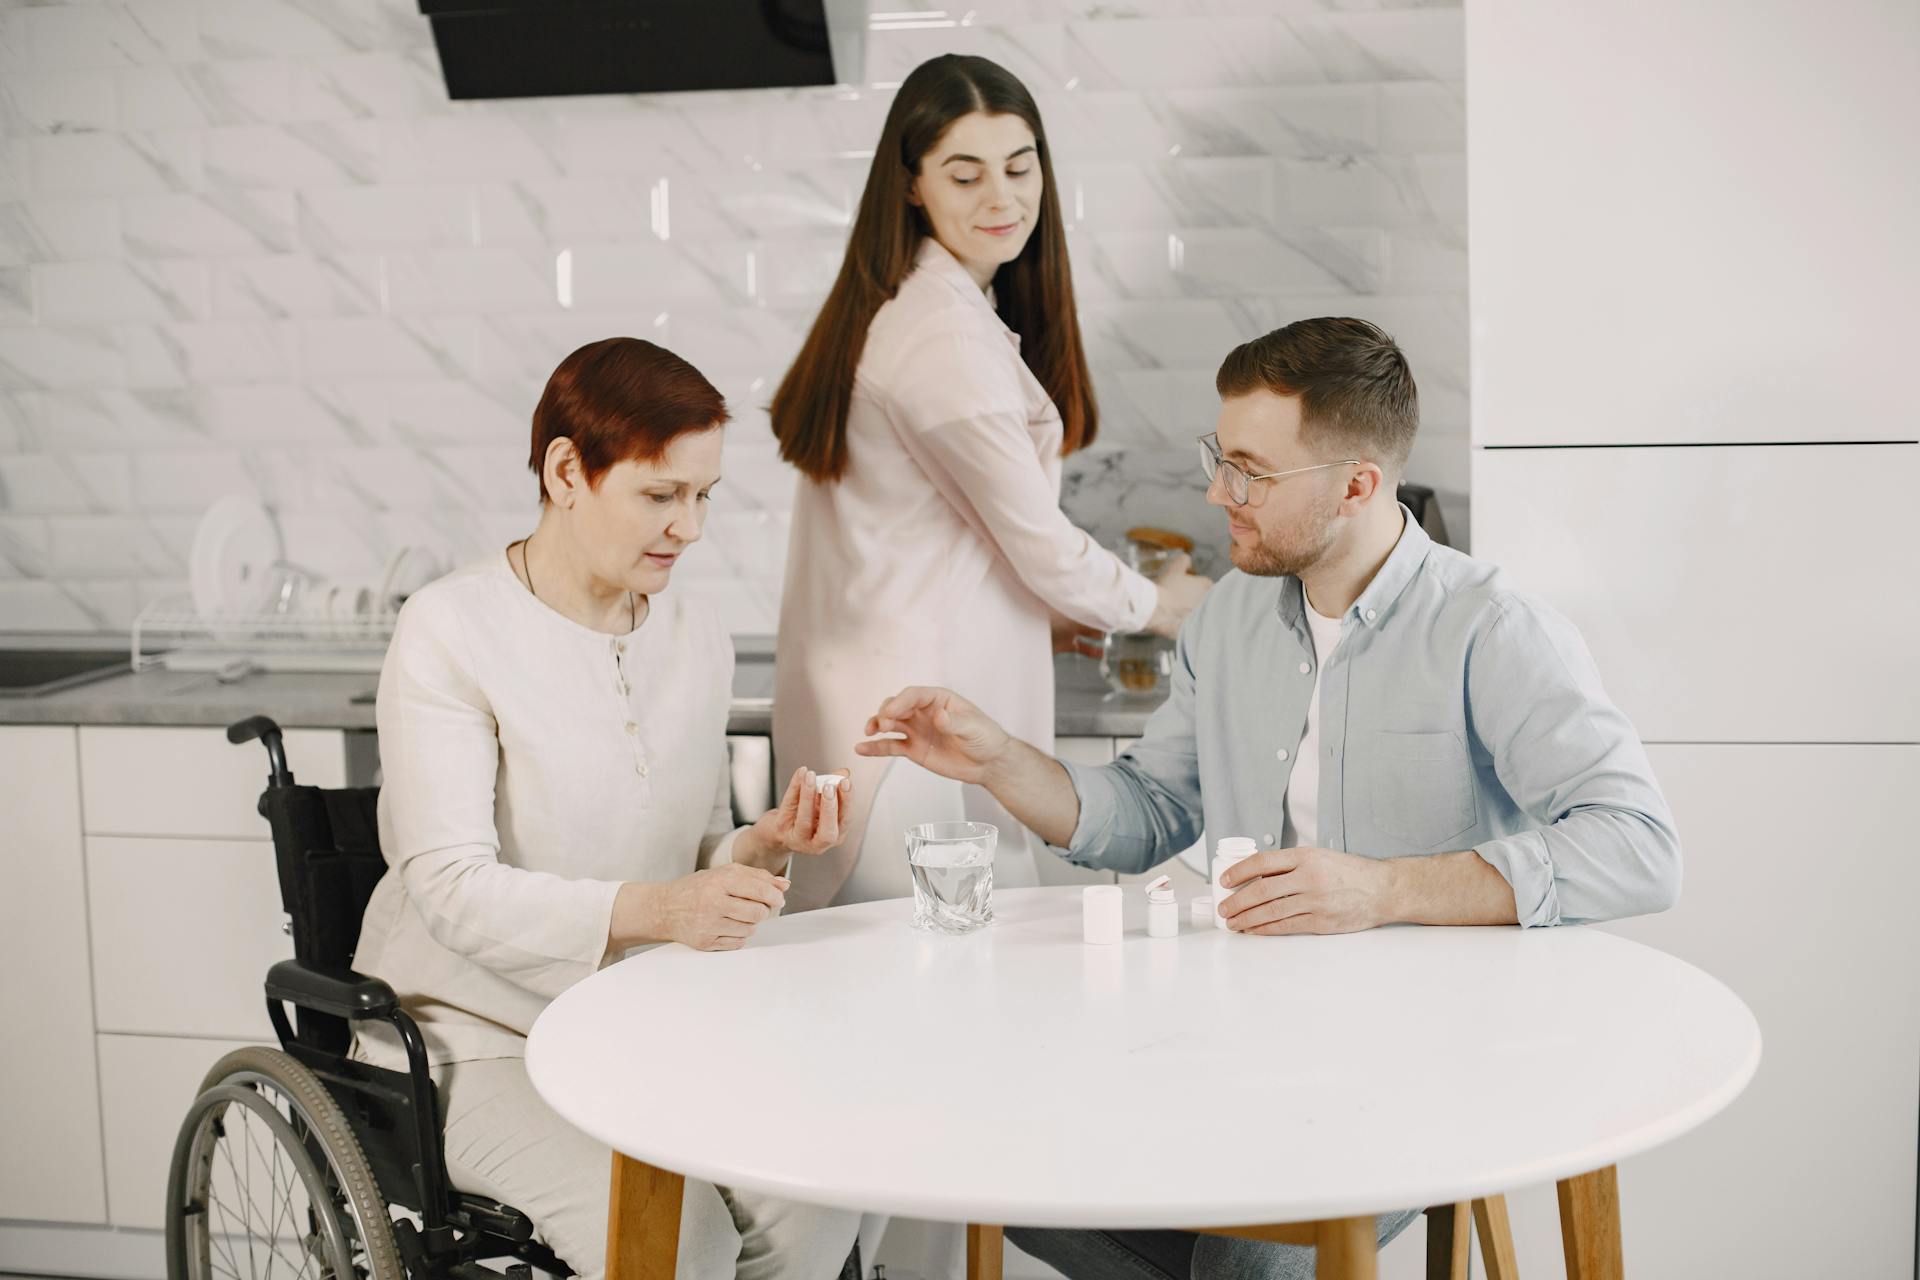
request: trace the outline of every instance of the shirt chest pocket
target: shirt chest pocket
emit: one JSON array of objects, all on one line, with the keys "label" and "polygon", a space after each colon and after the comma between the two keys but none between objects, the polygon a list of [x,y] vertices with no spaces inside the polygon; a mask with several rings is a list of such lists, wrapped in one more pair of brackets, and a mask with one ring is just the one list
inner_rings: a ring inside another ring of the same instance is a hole
[{"label": "shirt chest pocket", "polygon": [[1366,822],[1389,835],[1430,852],[1444,851],[1448,843],[1476,824],[1476,806],[1470,762],[1463,736],[1453,732],[1371,732],[1354,735],[1347,747],[1348,766],[1358,783],[1360,814]]}]

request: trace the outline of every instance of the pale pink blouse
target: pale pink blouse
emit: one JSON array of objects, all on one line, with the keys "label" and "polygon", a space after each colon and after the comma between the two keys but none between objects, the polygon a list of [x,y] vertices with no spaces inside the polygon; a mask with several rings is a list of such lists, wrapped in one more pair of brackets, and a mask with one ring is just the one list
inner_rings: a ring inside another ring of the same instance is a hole
[{"label": "pale pink blouse", "polygon": [[798,483],[779,624],[774,731],[777,777],[799,767],[853,766],[854,789],[846,842],[828,855],[796,861],[789,910],[825,905],[843,883],[861,846],[869,806],[891,762],[852,755],[866,720],[885,697],[910,684],[947,685],[977,704],[1015,735],[1047,751],[1053,744],[1054,698],[1049,611],[1106,631],[1143,628],[1156,603],[1156,587],[1070,522],[1060,508],[1062,422],[1050,397],[1019,355],[1019,340],[957,259],[930,237],[921,242],[915,268],[873,320],[859,364],[847,422],[849,466],[840,482]]}]

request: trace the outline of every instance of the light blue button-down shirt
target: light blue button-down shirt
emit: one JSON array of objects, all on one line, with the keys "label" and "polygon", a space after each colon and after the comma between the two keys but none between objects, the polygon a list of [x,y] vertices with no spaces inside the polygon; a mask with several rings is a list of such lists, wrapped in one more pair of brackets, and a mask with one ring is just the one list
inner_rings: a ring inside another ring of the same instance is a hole
[{"label": "light blue button-down shirt", "polygon": [[[1682,860],[1674,823],[1633,725],[1608,699],[1582,638],[1562,615],[1509,587],[1499,569],[1433,542],[1409,515],[1395,550],[1342,619],[1341,639],[1320,675],[1319,845],[1379,859],[1473,849],[1511,883],[1521,925],[1603,920],[1664,910],[1678,899]],[[1315,685],[1316,659],[1297,577],[1260,578],[1233,572],[1211,590],[1180,631],[1169,699],[1150,719],[1142,739],[1109,766],[1065,764],[1082,805],[1067,856],[1083,865],[1125,872],[1144,871],[1187,847],[1204,831],[1212,838],[1283,832],[1284,801]]]}]

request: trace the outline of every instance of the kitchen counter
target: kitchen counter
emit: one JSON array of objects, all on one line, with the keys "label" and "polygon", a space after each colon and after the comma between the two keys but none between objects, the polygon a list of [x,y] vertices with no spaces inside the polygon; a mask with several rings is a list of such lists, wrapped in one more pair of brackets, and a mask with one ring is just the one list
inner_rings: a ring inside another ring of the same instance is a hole
[{"label": "kitchen counter", "polygon": [[[252,714],[267,713],[284,727],[370,730],[374,727],[374,674],[258,673],[227,683],[210,674],[156,670],[115,676],[34,698],[0,698],[0,724],[223,726]],[[1135,737],[1159,702],[1157,697],[1109,695],[1094,661],[1063,655],[1056,658],[1056,734],[1060,736]],[[773,670],[771,656],[744,645],[736,669],[729,732],[765,734],[771,730]]]}]

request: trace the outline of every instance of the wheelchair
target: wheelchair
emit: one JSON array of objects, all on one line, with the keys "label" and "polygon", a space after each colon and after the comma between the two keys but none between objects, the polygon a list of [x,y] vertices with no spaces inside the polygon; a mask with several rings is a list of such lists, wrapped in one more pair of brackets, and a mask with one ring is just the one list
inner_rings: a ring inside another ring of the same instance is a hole
[{"label": "wheelchair", "polygon": [[[165,1247],[169,1280],[258,1280],[284,1265],[292,1276],[336,1280],[499,1280],[502,1274],[484,1263],[505,1261],[508,1280],[530,1280],[533,1269],[561,1278],[574,1273],[535,1238],[532,1220],[510,1206],[454,1190],[448,1184],[436,1092],[420,1032],[388,984],[351,970],[365,905],[386,868],[376,836],[376,788],[325,789],[296,785],[285,759],[280,728],[259,715],[228,727],[230,743],[262,742],[269,760],[270,778],[257,806],[271,828],[281,896],[295,955],[270,967],[264,992],[280,1048],[247,1047],[228,1054],[210,1070],[181,1127],[168,1171]],[[373,1020],[392,1026],[405,1046],[408,1071],[384,1070],[347,1057],[353,1023]]]}]

